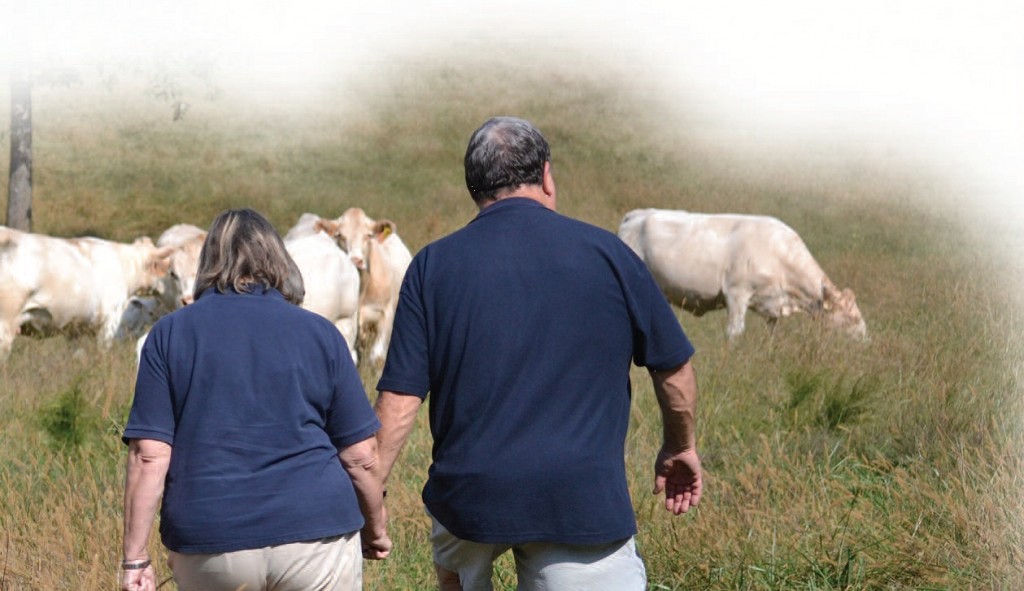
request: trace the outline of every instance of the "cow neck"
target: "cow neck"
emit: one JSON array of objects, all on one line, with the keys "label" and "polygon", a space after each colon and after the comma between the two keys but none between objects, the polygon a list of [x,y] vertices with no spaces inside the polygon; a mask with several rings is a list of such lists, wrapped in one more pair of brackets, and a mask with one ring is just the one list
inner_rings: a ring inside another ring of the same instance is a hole
[{"label": "cow neck", "polygon": [[384,244],[371,237],[367,244],[365,269],[361,271],[360,292],[362,297],[368,294],[375,294],[387,289],[386,279],[385,274],[388,272],[387,267],[384,263]]}]

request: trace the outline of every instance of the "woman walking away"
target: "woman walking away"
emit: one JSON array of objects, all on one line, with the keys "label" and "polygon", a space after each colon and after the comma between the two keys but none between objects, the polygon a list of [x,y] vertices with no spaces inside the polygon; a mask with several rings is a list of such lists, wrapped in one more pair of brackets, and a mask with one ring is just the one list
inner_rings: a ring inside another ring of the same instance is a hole
[{"label": "woman walking away", "polygon": [[175,581],[181,591],[292,590],[350,591],[362,589],[362,558],[383,559],[390,551],[374,434],[380,428],[342,336],[329,321],[299,307],[304,293],[302,278],[273,226],[254,210],[228,210],[215,218],[202,249],[194,294],[195,302],[157,321],[142,350],[133,403],[122,439],[129,445],[125,491],[122,590],[154,591],[157,582],[146,543],[159,504],[161,537]]}]

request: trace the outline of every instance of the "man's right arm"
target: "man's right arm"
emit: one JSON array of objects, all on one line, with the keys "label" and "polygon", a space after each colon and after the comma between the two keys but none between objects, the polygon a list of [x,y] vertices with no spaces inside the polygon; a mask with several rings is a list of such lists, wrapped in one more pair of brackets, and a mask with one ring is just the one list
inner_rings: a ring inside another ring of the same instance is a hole
[{"label": "man's right arm", "polygon": [[378,450],[382,479],[386,483],[395,462],[410,434],[414,426],[417,412],[422,403],[422,399],[418,396],[384,390],[380,392],[375,404],[375,410],[382,426],[376,435],[378,444]]},{"label": "man's right arm", "polygon": [[666,497],[666,509],[677,515],[688,511],[690,507],[698,504],[702,495],[702,478],[700,460],[696,450],[695,423],[697,388],[695,373],[691,361],[670,370],[650,372],[658,403],[662,413],[663,429],[663,442],[655,464],[655,495],[665,491]]}]

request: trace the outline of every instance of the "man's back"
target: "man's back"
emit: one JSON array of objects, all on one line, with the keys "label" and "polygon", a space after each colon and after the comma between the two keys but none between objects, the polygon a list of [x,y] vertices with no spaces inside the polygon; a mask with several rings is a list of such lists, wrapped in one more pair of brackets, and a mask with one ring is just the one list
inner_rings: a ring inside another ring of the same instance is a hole
[{"label": "man's back", "polygon": [[547,541],[580,544],[620,540],[636,533],[624,471],[623,446],[629,417],[631,360],[660,369],[678,366],[692,353],[676,323],[655,322],[649,303],[664,301],[640,261],[611,233],[558,214],[529,199],[507,198],[487,207],[467,227],[425,248],[414,260],[402,293],[396,325],[402,337],[394,342],[379,388],[420,394],[431,391],[430,419],[434,440],[434,461],[423,497],[431,513],[458,537],[483,542]]}]

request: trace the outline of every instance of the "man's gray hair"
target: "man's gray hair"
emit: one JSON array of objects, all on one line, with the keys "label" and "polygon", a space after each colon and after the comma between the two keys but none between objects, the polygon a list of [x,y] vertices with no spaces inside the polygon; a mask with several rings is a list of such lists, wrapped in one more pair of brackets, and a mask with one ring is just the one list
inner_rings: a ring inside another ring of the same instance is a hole
[{"label": "man's gray hair", "polygon": [[512,117],[496,117],[490,119],[474,132],[470,139],[464,159],[465,175],[467,186],[472,197],[477,203],[493,199],[505,192],[514,190],[523,185],[539,185],[543,183],[544,163],[550,161],[550,147],[540,131],[528,121]]}]

